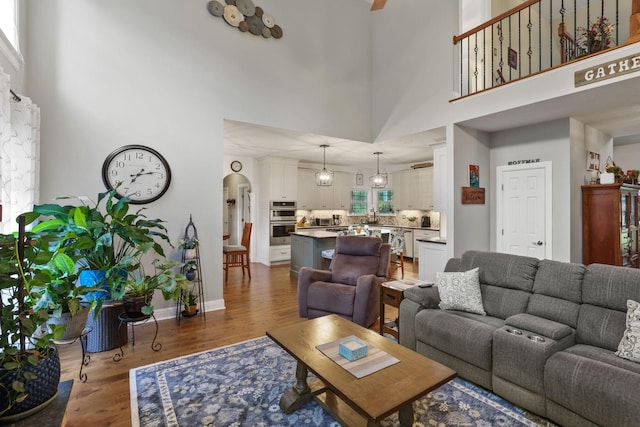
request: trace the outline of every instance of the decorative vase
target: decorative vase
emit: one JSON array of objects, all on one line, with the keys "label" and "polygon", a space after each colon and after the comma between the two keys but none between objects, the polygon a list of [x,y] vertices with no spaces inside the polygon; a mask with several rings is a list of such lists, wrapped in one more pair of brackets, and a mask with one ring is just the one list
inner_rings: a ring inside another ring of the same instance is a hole
[{"label": "decorative vase", "polygon": [[[43,408],[52,402],[57,393],[60,376],[60,361],[58,352],[55,349],[50,356],[40,359],[37,365],[32,365],[28,364],[24,366],[23,371],[32,373],[36,376],[35,379],[26,381],[25,385],[27,397],[24,401],[17,403],[0,417],[0,422],[12,422],[27,417]],[[7,402],[7,398],[5,388],[10,388],[14,380],[16,380],[16,372],[8,372],[0,369],[1,386],[0,387],[0,402]]]},{"label": "decorative vase", "polygon": [[197,274],[196,270],[188,270],[185,274],[185,278],[186,276],[187,280],[191,281],[195,280]]}]

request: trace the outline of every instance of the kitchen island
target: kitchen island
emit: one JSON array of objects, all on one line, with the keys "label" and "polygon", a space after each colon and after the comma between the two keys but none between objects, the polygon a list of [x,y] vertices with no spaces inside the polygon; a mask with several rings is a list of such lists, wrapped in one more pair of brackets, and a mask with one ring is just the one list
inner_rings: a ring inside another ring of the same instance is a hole
[{"label": "kitchen island", "polygon": [[299,269],[306,266],[317,269],[321,269],[322,263],[321,251],[335,248],[335,244],[337,233],[323,230],[311,230],[299,230],[291,234],[291,253],[290,274],[298,276]]}]

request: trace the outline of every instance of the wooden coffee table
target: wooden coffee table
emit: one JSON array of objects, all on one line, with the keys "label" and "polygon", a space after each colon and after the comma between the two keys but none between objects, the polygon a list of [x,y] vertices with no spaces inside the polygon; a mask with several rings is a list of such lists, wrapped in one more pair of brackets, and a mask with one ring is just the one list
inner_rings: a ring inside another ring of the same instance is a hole
[{"label": "wooden coffee table", "polygon": [[[296,384],[281,397],[280,406],[286,414],[293,412],[314,398],[344,426],[375,426],[398,410],[401,426],[411,426],[413,422],[413,402],[454,378],[456,372],[417,353],[337,315],[329,315],[318,318],[270,330],[265,333],[297,360]],[[400,362],[358,379],[315,347],[323,344],[352,335],[400,360]],[[308,383],[307,375],[309,370],[318,378]]]}]

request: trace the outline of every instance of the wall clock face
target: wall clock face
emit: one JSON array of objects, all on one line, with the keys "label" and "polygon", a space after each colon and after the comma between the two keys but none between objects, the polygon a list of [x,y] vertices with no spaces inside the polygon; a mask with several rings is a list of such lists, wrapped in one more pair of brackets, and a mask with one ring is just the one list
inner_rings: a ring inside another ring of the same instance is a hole
[{"label": "wall clock face", "polygon": [[231,170],[234,172],[239,172],[242,168],[242,164],[241,162],[236,160],[236,161],[231,162]]},{"label": "wall clock face", "polygon": [[127,196],[132,204],[142,204],[154,201],[161,197],[168,189],[171,179],[171,173],[169,165],[162,155],[153,149],[140,145],[127,145],[117,149],[108,156],[103,163],[102,176],[105,186],[110,190],[116,188],[116,196],[119,198]]}]

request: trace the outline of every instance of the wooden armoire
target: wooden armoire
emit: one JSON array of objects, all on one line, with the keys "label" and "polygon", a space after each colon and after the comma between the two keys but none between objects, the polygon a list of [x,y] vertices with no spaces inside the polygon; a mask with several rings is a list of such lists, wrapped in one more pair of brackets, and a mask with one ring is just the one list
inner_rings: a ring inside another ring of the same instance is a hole
[{"label": "wooden armoire", "polygon": [[587,185],[582,186],[583,245],[583,263],[587,265],[593,263],[598,263],[636,268],[640,267],[639,257],[638,232],[639,219],[638,214],[640,185],[619,184]]}]

